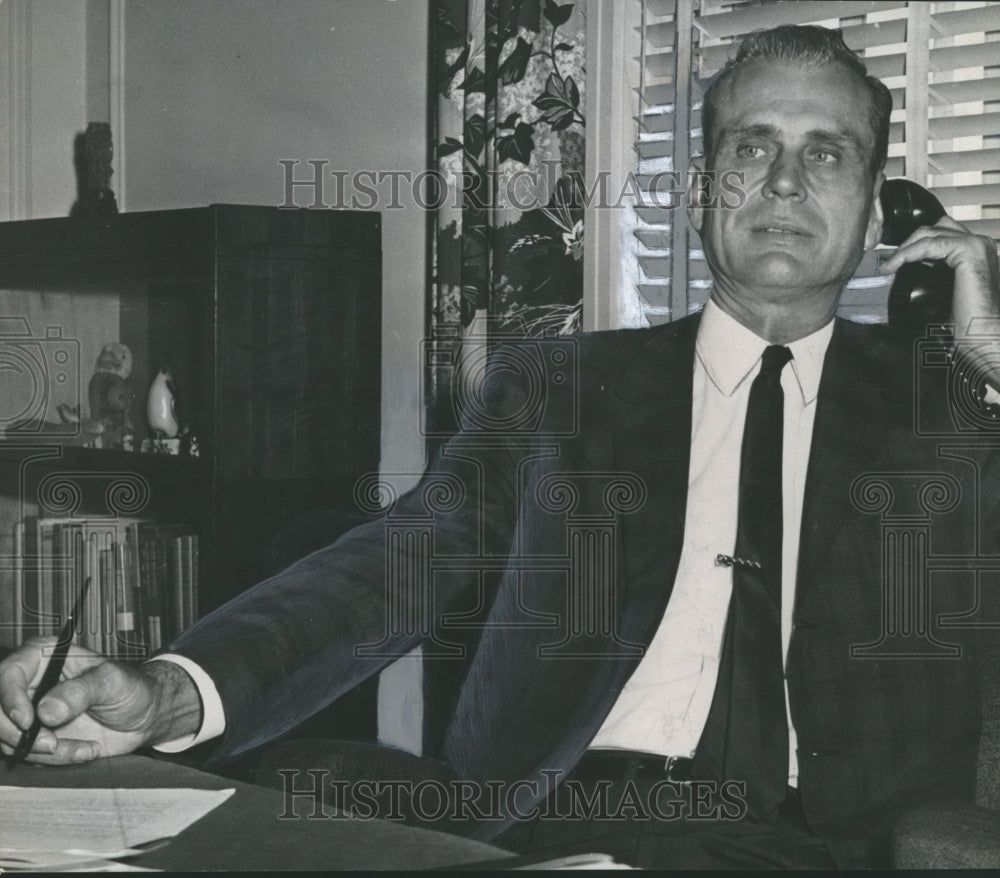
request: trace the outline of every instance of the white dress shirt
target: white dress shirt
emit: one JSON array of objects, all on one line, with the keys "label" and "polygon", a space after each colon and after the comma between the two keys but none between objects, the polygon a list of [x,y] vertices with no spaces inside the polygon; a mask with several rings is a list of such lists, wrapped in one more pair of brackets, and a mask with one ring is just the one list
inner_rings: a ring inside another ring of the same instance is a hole
[{"label": "white dress shirt", "polygon": [[208,740],[221,736],[225,730],[225,716],[220,696],[214,683],[207,673],[195,662],[183,656],[169,653],[165,653],[149,659],[153,661],[168,661],[176,663],[188,673],[197,688],[202,707],[202,722],[198,732],[154,746],[157,751],[170,753],[182,751]]},{"label": "white dress shirt", "polygon": [[[751,384],[759,371],[763,351],[769,344],[709,301],[698,329],[694,369],[690,469],[684,534],[679,565],[668,606],[646,654],[622,690],[608,717],[590,744],[594,747],[635,750],[673,756],[693,756],[713,700],[732,585],[732,569],[714,564],[717,554],[731,555],[736,545],[739,474],[743,429]],[[804,492],[820,376],[833,327],[832,321],[814,333],[788,345],[794,357],[780,377],[785,400],[782,469],[783,519],[782,562],[782,647],[786,657],[790,636]],[[789,721],[789,781],[797,778],[796,732]]]},{"label": "white dress shirt", "polygon": [[[683,547],[671,598],[654,640],[590,746],[693,756],[713,698],[732,583],[732,569],[714,566],[716,554],[732,554],[736,541],[740,452],[750,386],[757,373],[766,342],[709,301],[698,329],[694,374],[690,471]],[[785,655],[789,643],[804,489],[820,376],[833,325],[832,321],[818,331],[789,345],[794,358],[781,375],[785,401],[783,455],[782,640]],[[218,691],[208,675],[195,663],[178,655],[162,654],[155,659],[177,662],[189,673],[197,686],[203,707],[203,723],[198,733],[157,746],[163,752],[177,752],[224,733],[225,717]],[[790,780],[797,776],[795,733],[790,723]]]}]

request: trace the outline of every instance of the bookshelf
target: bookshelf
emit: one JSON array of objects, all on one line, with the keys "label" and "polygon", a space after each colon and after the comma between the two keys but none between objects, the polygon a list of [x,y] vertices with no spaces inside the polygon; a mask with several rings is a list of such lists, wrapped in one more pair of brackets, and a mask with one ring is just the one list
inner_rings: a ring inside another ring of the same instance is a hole
[{"label": "bookshelf", "polygon": [[[93,576],[89,609],[102,618],[97,631],[78,631],[80,643],[137,659],[159,646],[145,621],[129,629],[128,612],[150,616],[142,601],[162,607],[162,646],[174,632],[264,577],[266,547],[283,526],[312,509],[354,511],[353,486],[358,477],[378,469],[381,350],[381,218],[374,212],[287,210],[257,206],[215,205],[207,207],[124,214],[99,219],[53,218],[0,224],[0,647],[14,647],[21,637],[54,629],[84,577]],[[162,367],[168,375],[178,430],[155,431],[162,419],[147,410],[149,391]],[[116,347],[106,360],[106,345],[127,345],[131,370]]]}]

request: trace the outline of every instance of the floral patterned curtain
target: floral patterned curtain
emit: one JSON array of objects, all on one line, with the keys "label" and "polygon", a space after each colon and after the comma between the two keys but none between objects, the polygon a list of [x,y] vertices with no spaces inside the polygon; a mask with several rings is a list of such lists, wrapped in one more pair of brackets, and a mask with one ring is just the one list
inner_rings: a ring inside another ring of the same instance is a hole
[{"label": "floral patterned curtain", "polygon": [[572,333],[580,328],[582,306],[583,200],[580,196],[584,170],[585,140],[584,2],[558,4],[552,0],[435,0],[433,67],[438,92],[432,127],[437,163],[436,227],[431,294],[431,332],[439,349],[429,374],[431,409],[447,420],[449,406],[438,405],[449,392],[459,354],[486,338]]}]

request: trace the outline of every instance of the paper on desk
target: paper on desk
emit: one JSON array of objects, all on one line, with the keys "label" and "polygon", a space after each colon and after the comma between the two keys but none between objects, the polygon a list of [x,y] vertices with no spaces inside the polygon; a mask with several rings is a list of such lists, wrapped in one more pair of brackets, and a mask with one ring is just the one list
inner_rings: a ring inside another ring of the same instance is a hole
[{"label": "paper on desk", "polygon": [[[530,870],[534,871],[551,870],[598,870],[602,871],[617,870],[633,870],[632,866],[615,861],[611,855],[598,853],[577,853],[539,862],[531,861],[524,865],[516,865],[509,867],[514,870]],[[473,863],[470,868],[475,868]]]},{"label": "paper on desk", "polygon": [[102,858],[95,859],[91,855],[36,852],[25,852],[17,854],[0,854],[0,870],[5,873],[28,872],[100,872],[139,871],[143,872],[158,871],[117,860],[110,860]]},{"label": "paper on desk", "polygon": [[216,791],[188,789],[79,789],[0,786],[0,866],[23,868],[26,861],[39,862],[54,855],[91,856],[108,859],[142,853],[139,847],[159,840],[172,838],[230,797],[234,789]]}]

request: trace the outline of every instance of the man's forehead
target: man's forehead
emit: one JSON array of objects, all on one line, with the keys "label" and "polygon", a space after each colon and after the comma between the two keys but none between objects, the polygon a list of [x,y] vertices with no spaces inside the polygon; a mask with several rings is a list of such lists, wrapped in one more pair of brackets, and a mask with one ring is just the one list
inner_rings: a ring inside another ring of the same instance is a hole
[{"label": "man's forehead", "polygon": [[737,87],[742,84],[754,83],[755,88],[761,80],[777,81],[784,84],[788,88],[812,86],[820,90],[841,87],[853,90],[863,87],[863,77],[856,71],[836,61],[813,63],[801,60],[786,60],[766,58],[756,58],[745,63],[730,81],[731,87]]},{"label": "man's forehead", "polygon": [[723,139],[733,132],[756,132],[762,135],[786,132],[809,137],[839,138],[862,147],[869,147],[873,139],[868,113],[871,102],[860,77],[842,65],[830,64],[817,67],[764,60],[750,64],[719,97],[716,128]]}]

